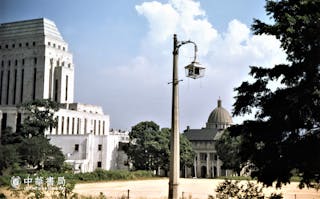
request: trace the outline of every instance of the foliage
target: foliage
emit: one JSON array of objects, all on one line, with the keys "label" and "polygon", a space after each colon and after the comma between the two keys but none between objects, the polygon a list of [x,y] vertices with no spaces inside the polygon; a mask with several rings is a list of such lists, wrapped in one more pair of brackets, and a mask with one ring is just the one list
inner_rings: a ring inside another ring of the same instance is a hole
[{"label": "foliage", "polygon": [[180,162],[181,168],[185,167],[183,166],[192,167],[194,162],[195,152],[192,147],[191,143],[184,134],[180,134]]},{"label": "foliage", "polygon": [[228,131],[224,131],[221,137],[217,141],[215,146],[216,146],[217,153],[219,157],[222,161],[223,163],[222,168],[225,169],[229,169],[234,170],[240,177],[240,173],[242,169],[242,166],[244,163],[241,158],[239,154],[240,150],[241,137],[240,136],[234,137],[230,136],[230,132]]},{"label": "foliage", "polygon": [[16,150],[17,150],[17,146],[15,145],[1,145],[0,143],[0,174],[2,175],[9,172],[10,174],[10,171],[5,171],[8,169],[14,169],[14,168],[18,162],[19,164],[20,159],[19,155]]},{"label": "foliage", "polygon": [[[243,182],[238,181],[225,180],[225,181],[219,184],[216,189],[217,195],[216,193],[216,198],[219,199],[261,199],[265,198],[265,195],[263,193],[263,187],[259,186],[253,182],[247,181],[247,183],[245,184],[241,183]],[[272,193],[270,197],[266,198],[275,199],[279,199],[283,198],[281,194]]]},{"label": "foliage", "polygon": [[19,130],[25,137],[38,136],[44,136],[44,133],[46,129],[56,127],[57,125],[57,120],[54,116],[55,112],[59,111],[59,104],[56,102],[46,99],[37,99],[35,100],[30,102],[24,103],[20,108],[26,112],[26,118],[25,118],[23,123],[19,129]]},{"label": "foliage", "polygon": [[[288,63],[276,65],[272,68],[267,68],[252,66],[250,74],[253,78],[253,82],[244,82],[236,89],[237,93],[233,115],[244,115],[256,110],[255,119],[246,121],[242,124],[233,126],[229,129],[232,136],[241,136],[240,153],[241,158],[250,162],[252,166],[252,176],[270,187],[275,180],[278,187],[283,183],[288,183],[295,170],[301,175],[301,185],[305,184],[311,186],[313,182],[320,182],[320,111],[320,75],[319,71],[320,59],[320,0],[281,0],[277,1],[267,0],[266,9],[268,15],[272,17],[274,24],[267,24],[255,19],[252,29],[256,35],[264,34],[274,36],[281,41],[281,46],[286,53]],[[270,89],[269,82],[278,81],[282,85],[275,89]]]},{"label": "foliage", "polygon": [[23,104],[20,108],[27,115],[22,125],[18,126],[17,131],[13,133],[12,128],[7,128],[2,131],[0,149],[0,174],[2,174],[5,170],[8,174],[18,167],[26,168],[30,166],[39,169],[43,169],[55,171],[60,171],[65,159],[60,149],[55,146],[50,144],[49,140],[45,136],[44,131],[48,128],[56,126],[56,119],[54,118],[54,114],[59,108],[57,103],[46,99],[42,99]]},{"label": "foliage", "polygon": [[62,166],[65,159],[65,158],[63,154],[59,148],[55,146],[50,144],[49,140],[45,137],[32,137],[29,139],[24,139],[19,148],[19,154],[21,155],[21,159],[25,161],[28,165],[30,165],[38,169],[42,169],[56,171],[61,169],[61,164]]},{"label": "foliage", "polygon": [[160,156],[162,147],[159,142],[155,141],[161,139],[159,131],[159,126],[152,121],[150,122],[141,122],[137,125],[133,126],[131,131],[129,134],[131,142],[130,142],[128,150],[128,155],[131,159],[135,168],[139,170],[157,170],[158,166],[161,161]]},{"label": "foliage", "polygon": [[[130,138],[130,143],[128,147],[127,153],[131,160],[135,168],[139,170],[158,170],[159,167],[167,171],[169,170],[170,144],[170,134],[171,130],[167,128],[160,129],[158,125],[150,120],[145,122],[141,122],[134,126],[129,134]],[[194,152],[189,141],[181,133],[180,138],[180,164],[184,166],[189,166],[193,164]]]}]

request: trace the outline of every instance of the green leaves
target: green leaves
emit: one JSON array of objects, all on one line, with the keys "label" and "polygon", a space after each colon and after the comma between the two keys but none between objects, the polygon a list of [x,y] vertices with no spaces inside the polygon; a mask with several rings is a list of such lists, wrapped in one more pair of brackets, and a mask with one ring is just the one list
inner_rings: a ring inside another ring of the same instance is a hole
[{"label": "green leaves", "polygon": [[[252,177],[256,177],[259,181],[271,186],[273,181],[277,181],[277,186],[288,182],[293,174],[302,176],[301,182],[310,185],[315,182],[319,182],[320,166],[320,153],[316,152],[320,143],[320,136],[315,135],[320,127],[320,97],[319,93],[320,89],[320,4],[320,0],[283,0],[277,1],[267,0],[266,9],[267,14],[273,19],[274,24],[267,24],[255,19],[252,28],[255,34],[273,35],[281,41],[281,47],[286,51],[288,63],[276,65],[272,68],[267,68],[252,66],[250,74],[255,80],[251,82],[244,82],[236,89],[237,95],[235,99],[233,115],[242,115],[249,114],[256,109],[255,119],[230,128],[231,136],[240,136],[243,140],[239,144],[240,154],[243,161],[247,160],[252,166]],[[281,88],[270,90],[267,84],[278,79],[282,83]],[[310,152],[312,147],[315,152]]]},{"label": "green leaves", "polygon": [[[130,141],[127,153],[131,160],[136,170],[158,170],[158,168],[164,169],[165,171],[169,170],[170,144],[170,136],[171,130],[167,128],[164,128],[160,130],[158,125],[151,121],[144,121],[146,122],[141,122],[136,125],[132,127],[132,131],[129,133]],[[194,152],[189,141],[182,135],[180,135],[180,164],[183,165],[190,166],[193,164]]]}]

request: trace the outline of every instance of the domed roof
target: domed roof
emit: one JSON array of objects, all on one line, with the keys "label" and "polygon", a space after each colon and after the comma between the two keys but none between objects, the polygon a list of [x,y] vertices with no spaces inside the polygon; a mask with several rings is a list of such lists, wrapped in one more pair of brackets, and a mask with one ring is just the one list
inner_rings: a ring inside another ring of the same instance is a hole
[{"label": "domed roof", "polygon": [[224,108],[223,108],[221,104],[221,100],[219,98],[217,108],[214,109],[211,113],[208,119],[207,126],[207,128],[217,127],[217,125],[228,125],[232,124],[232,119],[228,111]]}]

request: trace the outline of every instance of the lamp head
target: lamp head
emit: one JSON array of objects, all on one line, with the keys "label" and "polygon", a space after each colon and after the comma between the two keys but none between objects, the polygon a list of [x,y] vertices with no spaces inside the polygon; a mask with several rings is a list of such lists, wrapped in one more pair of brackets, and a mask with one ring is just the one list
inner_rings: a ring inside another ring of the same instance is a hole
[{"label": "lamp head", "polygon": [[198,62],[194,61],[192,62],[188,65],[185,67],[186,75],[187,77],[195,79],[203,77],[205,73],[205,67],[201,66],[202,65]]}]

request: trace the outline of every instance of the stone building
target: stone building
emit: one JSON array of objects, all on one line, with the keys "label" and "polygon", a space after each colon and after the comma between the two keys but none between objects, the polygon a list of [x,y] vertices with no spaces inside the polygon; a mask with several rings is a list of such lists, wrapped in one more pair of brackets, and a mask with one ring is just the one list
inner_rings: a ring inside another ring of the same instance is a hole
[{"label": "stone building", "polygon": [[[113,162],[117,159],[115,153],[121,140],[128,135],[109,131],[110,124],[110,120],[109,116],[104,114],[102,108],[99,106],[77,103],[74,102],[74,66],[72,53],[69,51],[68,44],[64,40],[53,21],[44,18],[0,24],[0,108],[1,130],[7,127],[11,127],[15,132],[17,125],[23,122],[24,114],[16,107],[20,104],[37,99],[50,99],[61,104],[61,108],[55,115],[58,119],[58,124],[56,128],[48,129],[46,132],[52,143],[60,147],[66,156],[68,162],[74,165],[75,169],[83,172],[92,171],[97,168],[110,169],[115,169],[118,164]],[[99,153],[96,157],[96,152]]]},{"label": "stone building", "polygon": [[221,135],[224,129],[228,128],[232,123],[232,119],[229,113],[226,109],[222,107],[222,102],[219,98],[217,106],[210,114],[205,128],[199,129],[190,129],[188,126],[184,133],[184,134],[191,143],[196,155],[194,162],[194,167],[186,169],[187,173],[186,176],[194,177],[207,178],[213,178],[219,176],[223,176],[230,175],[231,171],[221,169],[222,163],[217,154],[215,146],[215,142]]}]

